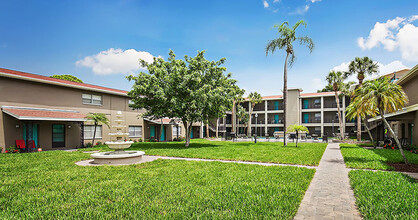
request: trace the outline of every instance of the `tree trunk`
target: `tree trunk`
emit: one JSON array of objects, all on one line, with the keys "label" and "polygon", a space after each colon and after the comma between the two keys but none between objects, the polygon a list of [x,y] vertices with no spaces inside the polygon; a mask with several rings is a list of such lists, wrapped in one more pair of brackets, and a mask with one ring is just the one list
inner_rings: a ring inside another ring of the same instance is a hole
[{"label": "tree trunk", "polygon": [[[357,118],[357,141],[361,141],[361,118],[359,115]],[[359,82],[358,88],[361,88],[362,86],[363,81],[364,77],[364,75],[362,74],[359,74],[357,78],[358,78]],[[361,77],[359,76],[361,75]]]},{"label": "tree trunk", "polygon": [[298,147],[298,139],[299,135],[298,137],[298,131],[296,129],[296,147]]},{"label": "tree trunk", "polygon": [[236,134],[236,114],[235,109],[236,111],[235,101],[233,101],[233,104],[231,116],[232,121],[231,119],[232,123],[232,132],[235,132]]},{"label": "tree trunk", "polygon": [[365,119],[363,123],[369,135],[371,141],[373,145],[374,149],[376,149],[376,143],[375,145],[374,140],[368,126],[367,125],[367,119]]},{"label": "tree trunk", "polygon": [[343,140],[344,138],[344,129],[342,119],[340,107],[339,102],[339,98],[338,93],[339,92],[335,91],[335,99],[337,106],[338,115],[340,130],[340,139]]},{"label": "tree trunk", "polygon": [[186,130],[186,138],[185,136],[186,140],[185,147],[189,147],[190,141],[190,133],[191,131],[190,132],[191,123],[189,127],[188,122],[185,122],[183,119],[183,124]]},{"label": "tree trunk", "polygon": [[217,118],[216,123],[216,138],[218,138],[218,130],[219,122],[219,118]]},{"label": "tree trunk", "polygon": [[249,109],[249,118],[247,132],[247,136],[249,136],[250,138],[251,134],[251,126],[252,112],[252,107],[250,104]]},{"label": "tree trunk", "polygon": [[209,119],[208,122],[206,125],[206,138],[209,138],[210,137],[209,132]]},{"label": "tree trunk", "polygon": [[382,119],[385,124],[388,128],[389,131],[395,140],[395,141],[398,146],[402,156],[405,162],[405,164],[409,164],[407,159],[404,153],[401,145],[397,137],[393,131],[391,127],[387,121],[384,116],[383,111],[380,111]]},{"label": "tree trunk", "polygon": [[96,129],[98,124],[96,122],[94,125],[94,130],[92,142],[92,147],[94,147],[95,138],[96,134]]},{"label": "tree trunk", "polygon": [[284,134],[284,146],[287,146],[286,137],[286,132],[287,128],[286,127],[287,123],[286,122],[287,104],[287,68],[288,58],[290,53],[288,51],[287,53],[284,66],[284,78],[283,95],[283,106],[284,112],[283,116]]}]

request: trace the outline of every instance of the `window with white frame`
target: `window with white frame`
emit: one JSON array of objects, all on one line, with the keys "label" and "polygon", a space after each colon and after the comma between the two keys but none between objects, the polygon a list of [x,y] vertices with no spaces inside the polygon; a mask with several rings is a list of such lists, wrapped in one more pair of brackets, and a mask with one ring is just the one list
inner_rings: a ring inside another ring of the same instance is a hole
[{"label": "window with white frame", "polygon": [[[84,139],[92,139],[93,137],[95,126],[93,125],[84,125]],[[98,139],[102,138],[102,127],[101,125],[97,125],[96,129],[96,133],[95,138]]]},{"label": "window with white frame", "polygon": [[103,104],[102,100],[102,96],[98,95],[86,94],[82,94],[82,103],[85,104],[97,105],[101,105]]},{"label": "window with white frame", "polygon": [[177,137],[178,136],[176,135],[181,136],[181,127],[179,126],[173,126],[172,129],[172,133],[173,137]]},{"label": "window with white frame", "polygon": [[142,127],[140,126],[129,126],[129,137],[142,137]]}]

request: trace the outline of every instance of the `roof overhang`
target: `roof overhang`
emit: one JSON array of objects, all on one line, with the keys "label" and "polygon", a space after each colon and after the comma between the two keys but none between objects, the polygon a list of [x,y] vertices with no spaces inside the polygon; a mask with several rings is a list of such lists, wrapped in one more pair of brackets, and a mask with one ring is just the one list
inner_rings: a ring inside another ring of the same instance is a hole
[{"label": "roof overhang", "polygon": [[67,110],[58,109],[36,108],[27,107],[7,106],[2,106],[1,108],[4,113],[9,115],[19,120],[43,121],[63,121],[82,122],[86,121],[85,116],[87,115],[77,112],[79,111]]},{"label": "roof overhang", "polygon": [[[413,105],[406,107],[399,111],[391,113],[385,114],[384,117],[390,119],[392,117],[398,116],[413,112],[418,110],[418,104],[414,104],[416,105]],[[377,120],[381,120],[381,116],[377,116],[377,117],[372,118],[368,120],[368,122],[372,122]]]},{"label": "roof overhang", "polygon": [[128,97],[127,93],[112,91],[106,89],[102,89],[97,86],[98,88],[94,88],[95,86],[88,84],[81,85],[64,83],[62,82],[52,81],[48,81],[43,79],[39,79],[31,77],[24,76],[12,74],[0,71],[0,76],[17,79],[25,80],[35,82],[43,83],[61,86],[91,91],[116,95]]},{"label": "roof overhang", "polygon": [[[164,125],[169,125],[178,124],[174,119],[164,118],[163,117],[162,121]],[[144,118],[145,121],[150,122],[152,123],[161,125],[161,119],[156,119]]]}]

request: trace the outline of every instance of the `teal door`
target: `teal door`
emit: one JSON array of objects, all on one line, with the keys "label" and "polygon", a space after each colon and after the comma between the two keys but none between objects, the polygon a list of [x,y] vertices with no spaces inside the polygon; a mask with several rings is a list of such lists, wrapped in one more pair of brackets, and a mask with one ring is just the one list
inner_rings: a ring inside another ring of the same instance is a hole
[{"label": "teal door", "polygon": [[193,137],[193,128],[191,128],[190,138],[192,139]]},{"label": "teal door", "polygon": [[165,133],[166,130],[164,125],[162,128],[161,134],[160,141],[165,141],[165,135],[166,131]]},{"label": "teal door", "polygon": [[155,138],[155,126],[150,126],[150,138],[153,137]]},{"label": "teal door", "polygon": [[53,124],[52,127],[52,147],[65,147],[65,125],[63,124]]},{"label": "teal door", "polygon": [[204,127],[203,132],[203,136],[206,137],[207,137],[206,132],[206,127]]},{"label": "teal door", "polygon": [[[36,147],[38,147],[38,138],[39,128],[39,124],[33,124],[32,133],[32,139],[34,142]],[[27,139],[26,134],[27,136],[26,127],[27,129],[26,124],[23,124],[23,138],[25,142],[26,143],[27,143]],[[27,126],[31,126],[30,124]]]},{"label": "teal door", "polygon": [[308,109],[309,107],[309,100],[306,100],[306,98],[303,102],[303,107],[304,109]]},{"label": "teal door", "polygon": [[277,127],[275,127],[274,130],[275,132],[281,130]]},{"label": "teal door", "polygon": [[303,117],[304,115],[303,119],[303,123],[309,123],[309,116],[306,112],[305,114],[304,112]]},{"label": "teal door", "polygon": [[276,101],[274,103],[274,110],[279,110],[279,103],[280,102]]},{"label": "teal door", "polygon": [[277,124],[279,123],[279,115],[277,114],[275,115],[274,116],[274,123]]}]

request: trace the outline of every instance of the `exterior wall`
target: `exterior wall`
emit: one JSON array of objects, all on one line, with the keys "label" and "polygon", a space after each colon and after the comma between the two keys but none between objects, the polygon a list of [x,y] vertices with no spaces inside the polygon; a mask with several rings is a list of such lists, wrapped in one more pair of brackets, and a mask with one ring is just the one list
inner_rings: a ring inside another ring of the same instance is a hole
[{"label": "exterior wall", "polygon": [[[103,93],[48,84],[4,77],[0,77],[0,106],[14,106],[53,109],[59,109],[74,110],[84,114],[93,113],[103,113],[107,115],[111,125],[113,126],[117,111],[122,111],[123,119],[127,127],[122,131],[128,133],[128,125],[142,126],[142,137],[144,137],[145,127],[142,119],[137,116],[144,111],[133,110],[129,108],[129,98],[128,96]],[[80,145],[80,128],[78,124],[74,122],[61,122],[39,121],[33,121],[40,125],[39,136],[39,145],[44,149],[52,149],[52,123],[65,124],[66,137],[65,144],[67,148],[73,148]],[[16,119],[2,112],[0,119],[0,147],[3,148],[15,144],[15,140],[22,139],[22,126],[20,126],[20,131],[16,128],[16,124],[23,125],[23,122]],[[95,105],[83,104],[82,99],[82,94],[90,94],[102,96],[102,105]],[[103,142],[110,141],[111,137],[107,134],[116,132],[116,129],[102,125],[102,137],[95,140]],[[89,139],[85,139],[85,143],[92,141]],[[128,138],[127,139],[139,140],[139,138]],[[86,121],[85,124],[88,125],[92,122]],[[69,124],[72,128],[67,128]]]},{"label": "exterior wall", "polygon": [[300,118],[299,113],[301,108],[300,107],[300,103],[299,99],[300,95],[300,90],[298,89],[289,89],[288,92],[287,107],[286,118],[287,126],[294,124],[300,124]]},{"label": "exterior wall", "polygon": [[418,76],[415,76],[414,78],[406,82],[402,85],[402,87],[405,93],[407,94],[409,101],[408,105],[411,105],[418,104]]}]

